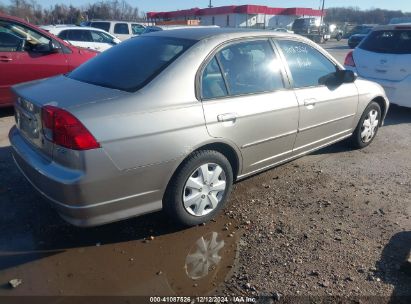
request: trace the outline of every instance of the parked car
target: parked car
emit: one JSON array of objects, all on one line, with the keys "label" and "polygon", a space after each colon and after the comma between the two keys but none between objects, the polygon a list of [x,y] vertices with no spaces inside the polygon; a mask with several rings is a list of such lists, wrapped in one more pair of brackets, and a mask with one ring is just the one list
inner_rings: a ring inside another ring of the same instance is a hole
[{"label": "parked car", "polygon": [[113,35],[122,41],[123,41],[132,37],[140,35],[144,31],[145,27],[144,25],[136,22],[115,21],[93,20],[88,22],[83,23],[82,25],[87,26],[99,28]]},{"label": "parked car", "polygon": [[343,30],[336,25],[337,24],[327,24],[328,28],[328,32],[330,36],[330,39],[337,39],[335,40],[340,41],[343,37]]},{"label": "parked car", "polygon": [[347,43],[350,48],[354,48],[358,46],[363,39],[372,31],[372,28],[364,28],[362,31],[356,34],[350,36]]},{"label": "parked car", "polygon": [[360,148],[370,144],[384,120],[389,104],[382,87],[375,83],[356,78],[352,71],[346,70],[327,52],[304,37],[282,33],[215,28],[197,28],[154,32],[128,40],[108,50],[69,74],[13,87],[18,99],[16,106],[16,126],[11,129],[9,137],[17,166],[40,193],[50,200],[65,220],[80,226],[98,225],[163,209],[176,221],[185,225],[196,225],[210,220],[225,206],[235,180],[240,180],[349,137],[353,145]]},{"label": "parked car", "polygon": [[349,31],[348,31],[344,34],[343,38],[349,38],[353,35],[357,34],[361,34],[366,30],[371,28],[371,29],[377,26],[376,24],[361,24],[363,25],[358,25],[354,27]]},{"label": "parked car", "polygon": [[292,25],[292,31],[297,34],[304,36],[313,40],[319,43],[323,43],[323,42],[328,40],[332,37],[329,32],[328,25],[324,23],[321,23],[321,19],[310,17],[305,17],[303,18],[299,18],[295,20]]},{"label": "parked car", "polygon": [[41,26],[41,28],[66,41],[73,45],[84,48],[92,49],[96,51],[101,52],[106,50],[120,43],[122,41],[107,32],[98,28],[88,27],[71,26],[66,27],[60,26]]},{"label": "parked car", "polygon": [[21,19],[5,15],[0,13],[0,107],[11,106],[13,103],[13,96],[9,88],[14,84],[52,76],[69,72],[87,60],[96,56],[97,52],[80,49],[37,27],[28,23]]},{"label": "parked car", "polygon": [[355,72],[361,77],[377,82],[383,86],[391,102],[401,106],[411,107],[410,89],[411,85],[411,22],[410,24],[382,26],[374,29],[353,52],[350,52],[345,59],[345,67]]}]

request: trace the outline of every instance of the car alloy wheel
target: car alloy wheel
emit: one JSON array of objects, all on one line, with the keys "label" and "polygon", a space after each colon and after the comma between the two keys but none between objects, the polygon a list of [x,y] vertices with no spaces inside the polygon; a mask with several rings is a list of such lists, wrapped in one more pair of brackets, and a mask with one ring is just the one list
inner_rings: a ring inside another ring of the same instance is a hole
[{"label": "car alloy wheel", "polygon": [[203,216],[213,211],[221,201],[226,190],[226,175],[222,167],[214,163],[206,163],[195,169],[186,182],[183,191],[183,202],[185,210],[190,214],[194,216]]}]

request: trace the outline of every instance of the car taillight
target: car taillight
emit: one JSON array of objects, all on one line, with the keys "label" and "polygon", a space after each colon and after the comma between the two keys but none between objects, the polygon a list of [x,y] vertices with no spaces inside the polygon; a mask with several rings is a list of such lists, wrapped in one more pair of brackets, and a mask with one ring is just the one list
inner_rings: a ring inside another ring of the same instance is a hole
[{"label": "car taillight", "polygon": [[93,136],[75,116],[65,110],[52,106],[44,106],[42,109],[42,122],[43,132],[46,138],[56,144],[74,150],[86,150],[98,148],[100,147],[100,145]]},{"label": "car taillight", "polygon": [[344,65],[354,67],[356,66],[353,56],[353,51],[350,51],[347,55],[344,62]]}]

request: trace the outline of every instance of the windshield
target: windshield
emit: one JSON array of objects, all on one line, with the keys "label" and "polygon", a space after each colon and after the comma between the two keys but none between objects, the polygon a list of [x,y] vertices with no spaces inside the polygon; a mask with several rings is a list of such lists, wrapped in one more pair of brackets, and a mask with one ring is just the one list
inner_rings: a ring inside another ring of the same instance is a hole
[{"label": "windshield", "polygon": [[197,41],[192,40],[163,37],[145,36],[139,36],[128,40],[102,53],[98,56],[82,65],[69,74],[68,77],[80,81],[100,86],[132,92],[136,91],[141,88],[149,82]]},{"label": "windshield", "polygon": [[381,30],[379,31],[375,31],[368,35],[364,40],[362,44],[360,44],[359,48],[368,51],[380,53],[399,54],[411,54],[411,30]]}]

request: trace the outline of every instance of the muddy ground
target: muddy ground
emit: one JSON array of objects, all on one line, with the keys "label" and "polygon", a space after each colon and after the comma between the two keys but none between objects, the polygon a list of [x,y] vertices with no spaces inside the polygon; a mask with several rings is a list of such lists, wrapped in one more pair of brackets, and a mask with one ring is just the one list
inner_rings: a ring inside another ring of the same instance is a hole
[{"label": "muddy ground", "polygon": [[[330,295],[352,299],[362,295],[361,302],[380,303],[407,301],[411,295],[411,278],[401,266],[411,248],[411,110],[394,106],[390,109],[386,122],[373,143],[363,150],[352,150],[343,142],[237,183],[228,206],[215,222],[188,229],[173,226],[161,212],[100,227],[85,229],[76,228],[64,222],[40,195],[36,193],[14,166],[6,133],[13,123],[12,110],[0,110],[0,303],[5,300],[2,296],[25,295],[94,295],[230,295],[267,296],[266,302],[298,295],[300,300],[312,295],[319,301]],[[326,46],[341,59],[348,50],[340,43]],[[8,282],[15,278],[17,285],[14,289]]]}]

